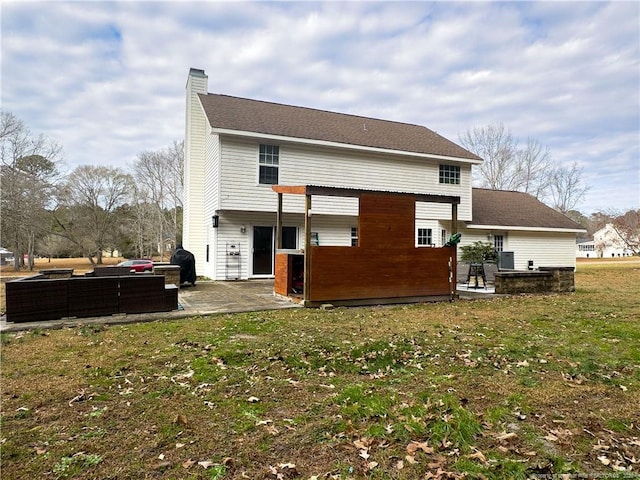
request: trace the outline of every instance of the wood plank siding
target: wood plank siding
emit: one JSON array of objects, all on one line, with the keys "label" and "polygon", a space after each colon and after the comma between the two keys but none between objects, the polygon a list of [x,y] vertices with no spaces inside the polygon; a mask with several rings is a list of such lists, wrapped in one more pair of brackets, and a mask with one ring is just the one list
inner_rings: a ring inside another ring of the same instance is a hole
[{"label": "wood plank siding", "polygon": [[440,296],[446,296],[451,294],[449,279],[449,259],[455,257],[455,248],[420,248],[398,247],[393,249],[359,246],[361,247],[311,247],[311,265],[309,301],[314,302],[329,302],[337,300],[376,299]]}]

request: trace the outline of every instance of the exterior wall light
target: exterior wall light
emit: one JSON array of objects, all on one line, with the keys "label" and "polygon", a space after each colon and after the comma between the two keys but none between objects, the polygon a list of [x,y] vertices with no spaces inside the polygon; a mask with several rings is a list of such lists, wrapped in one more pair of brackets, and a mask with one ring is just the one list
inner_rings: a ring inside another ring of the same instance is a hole
[{"label": "exterior wall light", "polygon": [[219,215],[215,215],[211,217],[212,221],[212,227],[214,228],[218,228],[219,224]]}]

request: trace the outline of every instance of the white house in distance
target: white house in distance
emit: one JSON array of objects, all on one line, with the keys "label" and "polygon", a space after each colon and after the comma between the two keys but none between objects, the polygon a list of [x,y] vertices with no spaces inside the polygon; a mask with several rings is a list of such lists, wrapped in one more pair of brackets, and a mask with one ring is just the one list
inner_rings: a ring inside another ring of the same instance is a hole
[{"label": "white house in distance", "polygon": [[[481,158],[430,130],[421,126],[216,94],[208,94],[208,78],[203,70],[190,69],[186,87],[185,167],[183,246],[195,254],[197,274],[217,280],[273,278],[277,200],[271,185],[308,185],[456,196],[461,199],[457,209],[457,230],[463,234],[460,246],[480,240],[493,242],[499,250],[513,252],[514,269],[526,269],[531,259],[536,266],[575,266],[575,238],[582,229],[579,225],[529,196],[521,193],[475,189],[471,188],[471,169],[482,162]],[[358,202],[356,198],[314,197],[312,209],[312,241],[320,245],[358,245]],[[448,204],[418,203],[416,207],[415,246],[436,247],[443,246],[450,237],[452,210]],[[304,196],[284,197],[282,246],[286,249],[301,249],[304,227]]]},{"label": "white house in distance", "polygon": [[611,223],[607,225],[594,233],[593,240],[579,243],[577,245],[576,258],[605,258],[620,257],[632,255],[632,253]]}]

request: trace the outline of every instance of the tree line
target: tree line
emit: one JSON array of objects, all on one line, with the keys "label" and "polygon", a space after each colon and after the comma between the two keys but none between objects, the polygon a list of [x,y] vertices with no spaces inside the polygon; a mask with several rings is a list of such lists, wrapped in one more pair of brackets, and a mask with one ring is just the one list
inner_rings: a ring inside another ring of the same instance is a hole
[{"label": "tree line", "polygon": [[590,239],[595,232],[610,224],[619,236],[626,247],[637,255],[640,255],[640,210],[630,210],[626,212],[601,211],[586,215],[574,209],[590,189],[583,179],[583,170],[575,161],[569,166],[557,165],[552,160],[550,150],[540,144],[537,140],[529,138],[522,142],[515,138],[509,129],[500,123],[465,131],[459,138],[461,145],[485,160],[473,173],[475,186],[499,190],[510,190],[528,193],[577,222],[587,230],[581,240]]},{"label": "tree line", "polygon": [[[102,264],[102,253],[117,251],[125,257],[143,257],[162,256],[180,242],[182,229],[183,141],[175,141],[166,148],[139,153],[129,172],[119,168],[93,165],[82,165],[65,175],[62,170],[62,148],[56,142],[41,135],[34,135],[23,121],[11,113],[2,111],[0,127],[0,244],[14,252],[16,269],[32,268],[35,256],[84,256],[93,264]],[[623,214],[599,212],[586,216],[574,209],[588,190],[582,179],[582,171],[575,163],[569,167],[553,165],[548,148],[529,138],[522,146],[502,124],[469,130],[459,137],[461,144],[484,159],[484,163],[474,170],[474,185],[491,189],[514,190],[529,193],[583,225],[590,234],[610,222],[623,237],[631,250],[640,253],[640,210],[633,210]]]},{"label": "tree line", "polygon": [[12,113],[2,111],[0,122],[0,206],[1,210],[0,243],[14,253],[15,269],[28,268],[32,270],[35,256],[84,256],[93,264],[102,264],[102,253],[117,251],[125,257],[141,257],[162,256],[180,242],[182,226],[183,143],[176,141],[162,150],[139,152],[130,172],[114,167],[90,165],[82,165],[67,174],[63,173],[62,148],[56,142],[41,135],[33,135],[26,124]]}]

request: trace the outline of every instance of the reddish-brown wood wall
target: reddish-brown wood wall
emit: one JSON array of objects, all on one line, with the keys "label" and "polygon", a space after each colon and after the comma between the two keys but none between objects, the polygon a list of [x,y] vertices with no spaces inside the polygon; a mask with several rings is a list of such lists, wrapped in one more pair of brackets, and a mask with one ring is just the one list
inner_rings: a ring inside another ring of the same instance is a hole
[{"label": "reddish-brown wood wall", "polygon": [[286,253],[276,253],[275,258],[275,266],[274,293],[285,296],[288,295],[291,289],[290,255]]},{"label": "reddish-brown wood wall", "polygon": [[367,193],[360,196],[359,213],[359,245],[355,247],[329,247],[317,246],[311,247],[309,298],[310,302],[328,302],[337,300],[379,299],[451,295],[450,265],[455,266],[455,248],[443,248],[415,247],[415,201],[414,197],[380,193]]},{"label": "reddish-brown wood wall", "polygon": [[454,247],[442,248],[400,248],[330,247],[311,247],[311,260],[309,300],[313,302],[329,302],[335,300],[350,300],[435,296],[450,295],[451,291],[449,276],[449,261],[456,253]]}]

